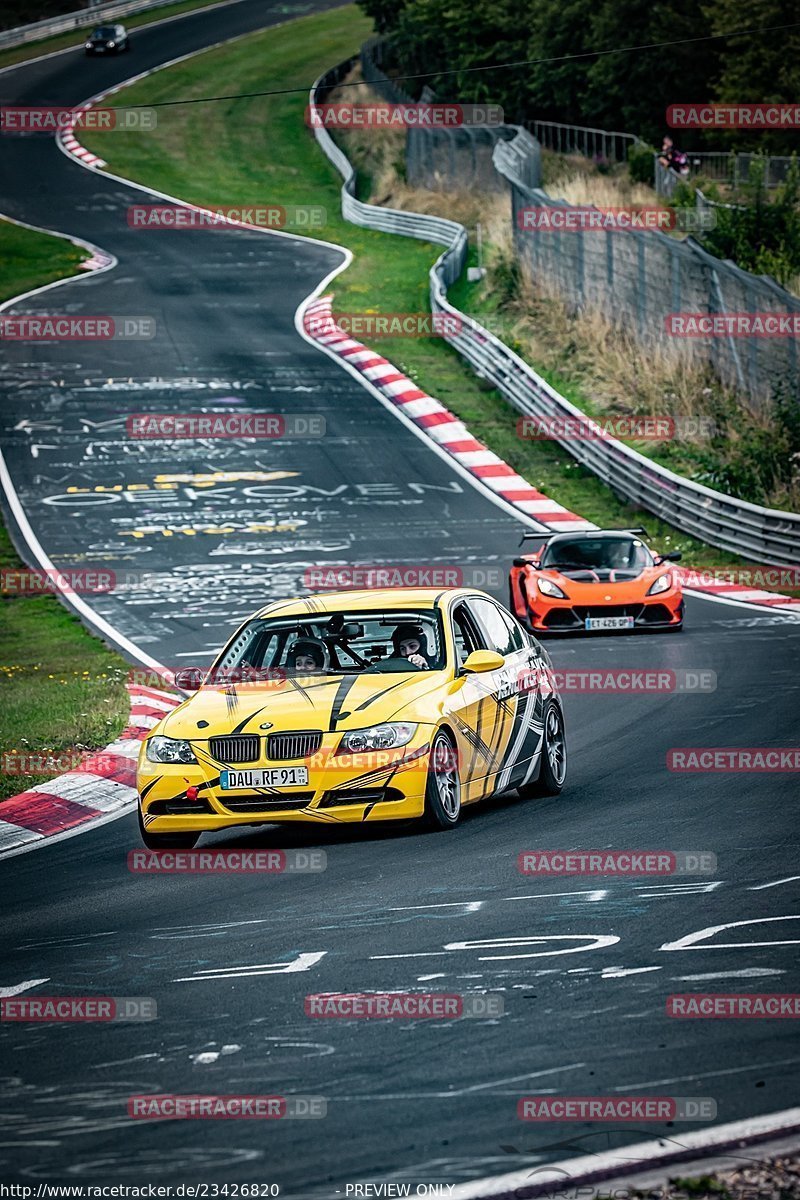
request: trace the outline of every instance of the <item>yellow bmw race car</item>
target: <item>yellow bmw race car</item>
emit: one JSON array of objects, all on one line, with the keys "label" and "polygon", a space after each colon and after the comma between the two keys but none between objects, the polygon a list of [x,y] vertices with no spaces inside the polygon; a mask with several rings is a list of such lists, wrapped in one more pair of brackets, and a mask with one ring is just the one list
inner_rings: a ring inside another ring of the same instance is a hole
[{"label": "yellow bmw race car", "polygon": [[[454,827],[463,805],[515,788],[523,795],[560,793],[567,773],[563,707],[552,685],[552,668],[545,650],[502,606],[486,594],[466,589],[396,589],[330,593],[270,604],[245,622],[232,637],[197,690],[154,728],[142,745],[137,776],[141,837],[149,848],[192,848],[202,833],[234,826],[293,821],[336,823],[423,818],[435,829]],[[179,673],[175,681],[187,688],[191,682]]]}]

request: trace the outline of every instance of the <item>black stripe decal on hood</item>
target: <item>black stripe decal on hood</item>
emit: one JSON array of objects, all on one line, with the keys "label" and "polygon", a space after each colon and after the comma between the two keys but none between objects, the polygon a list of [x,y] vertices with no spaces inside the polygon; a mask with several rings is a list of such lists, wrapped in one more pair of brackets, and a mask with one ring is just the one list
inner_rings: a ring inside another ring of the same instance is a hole
[{"label": "black stripe decal on hood", "polygon": [[349,717],[352,713],[348,712],[344,713],[341,711],[344,700],[357,681],[358,676],[344,677],[340,682],[333,700],[330,718],[329,730],[334,731],[339,720]]},{"label": "black stripe decal on hood", "polygon": [[374,703],[379,699],[405,683],[406,679],[404,679],[383,689],[379,692],[368,698],[358,706],[354,711],[359,712],[365,709]]}]

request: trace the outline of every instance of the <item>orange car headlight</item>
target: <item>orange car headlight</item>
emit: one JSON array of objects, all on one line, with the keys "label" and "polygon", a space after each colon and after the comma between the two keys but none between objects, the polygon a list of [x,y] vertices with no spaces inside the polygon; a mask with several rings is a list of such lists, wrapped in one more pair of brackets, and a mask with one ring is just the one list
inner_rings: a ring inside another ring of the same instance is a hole
[{"label": "orange car headlight", "polygon": [[657,595],[669,589],[672,583],[670,572],[666,572],[655,579],[648,590],[647,595]]},{"label": "orange car headlight", "polygon": [[538,590],[546,596],[553,598],[568,599],[567,594],[553,581],[545,577],[540,577],[537,581]]}]

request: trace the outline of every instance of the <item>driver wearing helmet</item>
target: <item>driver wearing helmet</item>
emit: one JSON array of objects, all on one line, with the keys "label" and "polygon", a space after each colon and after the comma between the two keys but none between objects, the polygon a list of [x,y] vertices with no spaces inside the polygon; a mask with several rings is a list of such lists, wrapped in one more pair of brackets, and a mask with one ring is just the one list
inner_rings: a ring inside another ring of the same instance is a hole
[{"label": "driver wearing helmet", "polygon": [[323,672],[327,669],[330,663],[330,657],[327,647],[322,640],[311,637],[299,637],[290,646],[287,654],[286,663],[288,669],[297,674],[313,674]]},{"label": "driver wearing helmet", "polygon": [[412,623],[402,623],[395,628],[392,637],[394,656],[404,658],[417,667],[423,669],[429,669],[430,663],[423,653],[423,650],[426,646],[426,638],[421,627]]}]

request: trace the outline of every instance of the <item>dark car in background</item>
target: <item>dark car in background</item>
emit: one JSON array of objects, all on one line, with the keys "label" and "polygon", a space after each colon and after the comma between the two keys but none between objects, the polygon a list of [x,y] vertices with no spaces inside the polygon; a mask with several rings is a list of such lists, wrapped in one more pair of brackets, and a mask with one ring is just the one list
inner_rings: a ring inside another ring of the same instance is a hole
[{"label": "dark car in background", "polygon": [[91,32],[85,42],[85,54],[88,56],[96,54],[113,54],[130,50],[130,38],[124,26],[119,24],[99,26]]}]

